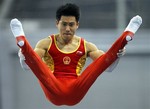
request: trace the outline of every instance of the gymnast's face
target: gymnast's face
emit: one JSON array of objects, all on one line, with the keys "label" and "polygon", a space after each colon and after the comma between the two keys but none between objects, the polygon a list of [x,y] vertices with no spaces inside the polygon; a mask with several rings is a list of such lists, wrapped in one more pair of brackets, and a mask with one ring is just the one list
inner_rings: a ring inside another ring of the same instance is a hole
[{"label": "gymnast's face", "polygon": [[79,25],[79,22],[77,22],[74,16],[61,16],[61,19],[58,21],[56,21],[56,25],[59,31],[59,35],[61,36],[64,41],[70,41],[73,37],[74,36],[77,29]]}]

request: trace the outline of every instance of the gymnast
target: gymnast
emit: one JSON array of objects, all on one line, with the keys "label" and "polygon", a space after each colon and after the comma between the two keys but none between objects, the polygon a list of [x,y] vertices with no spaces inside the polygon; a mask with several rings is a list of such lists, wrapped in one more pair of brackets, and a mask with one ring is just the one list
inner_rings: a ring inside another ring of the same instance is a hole
[{"label": "gymnast", "polygon": [[[16,42],[20,49],[19,52],[20,62],[23,69],[30,70],[34,73],[38,80],[45,95],[49,101],[58,106],[62,105],[66,105],[71,106],[79,103],[86,94],[92,85],[99,76],[101,74],[105,71],[112,71],[116,67],[121,56],[125,55],[125,47],[128,42],[132,40],[134,35],[139,28],[142,23],[142,18],[138,15],[132,18],[126,28],[122,34],[113,44],[107,52],[101,50],[94,44],[83,39],[82,37],[75,35],[75,33],[79,26],[80,11],[78,6],[75,4],[68,3],[61,6],[57,9],[56,14],[56,26],[58,30],[58,34],[53,34],[39,41],[33,50],[25,36],[24,29],[23,31],[22,23],[16,18],[11,20],[10,25],[13,34],[16,39]],[[81,72],[84,65],[88,56],[94,61],[89,65],[87,66],[83,72]],[[92,37],[100,37],[94,35],[94,32]]]}]

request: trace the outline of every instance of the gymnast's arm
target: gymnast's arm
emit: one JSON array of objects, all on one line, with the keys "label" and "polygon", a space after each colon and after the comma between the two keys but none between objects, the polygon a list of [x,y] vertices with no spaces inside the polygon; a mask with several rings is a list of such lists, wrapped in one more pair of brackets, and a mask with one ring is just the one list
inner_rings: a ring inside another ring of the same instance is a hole
[{"label": "gymnast's arm", "polygon": [[[41,59],[43,58],[51,42],[51,39],[50,38],[47,38],[43,39],[39,41],[38,42],[35,47],[34,51],[39,55]],[[22,68],[25,70],[30,70],[29,66],[25,63],[25,58],[21,51],[22,50],[19,50],[18,55],[20,59],[20,63]]]},{"label": "gymnast's arm", "polygon": [[[89,57],[94,61],[95,60],[104,54],[105,54],[105,52],[101,50],[98,49],[95,44],[88,42],[86,42],[87,54],[88,58]],[[105,70],[108,72],[112,72],[117,65],[120,59],[120,57],[124,55],[125,53],[125,48],[118,51],[120,52],[117,54],[119,58],[111,65]]]}]

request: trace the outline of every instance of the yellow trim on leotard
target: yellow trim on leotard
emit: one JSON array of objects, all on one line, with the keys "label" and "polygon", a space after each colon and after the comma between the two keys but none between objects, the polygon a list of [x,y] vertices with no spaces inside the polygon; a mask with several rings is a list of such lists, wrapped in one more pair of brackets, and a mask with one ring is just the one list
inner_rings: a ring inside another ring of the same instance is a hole
[{"label": "yellow trim on leotard", "polygon": [[86,48],[86,41],[84,39],[84,43],[85,55],[84,55],[79,59],[76,69],[76,73],[79,77],[80,75],[82,70],[85,65],[87,55]]},{"label": "yellow trim on leotard", "polygon": [[44,57],[42,59],[45,64],[50,68],[53,73],[54,69],[54,62],[52,57],[48,52],[52,44],[52,40],[51,36],[47,36],[50,38],[51,42],[49,45],[49,46],[46,52]]}]

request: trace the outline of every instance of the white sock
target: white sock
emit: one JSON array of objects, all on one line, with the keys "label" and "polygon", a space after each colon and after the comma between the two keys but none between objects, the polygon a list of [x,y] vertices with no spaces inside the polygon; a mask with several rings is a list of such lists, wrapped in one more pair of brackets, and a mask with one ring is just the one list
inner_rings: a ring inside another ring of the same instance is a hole
[{"label": "white sock", "polygon": [[25,36],[22,26],[21,22],[17,19],[15,18],[16,19],[12,19],[10,23],[11,30],[15,38],[16,37],[21,36]]},{"label": "white sock", "polygon": [[125,30],[125,31],[129,31],[135,34],[138,29],[142,23],[142,18],[138,15],[137,15],[131,19],[128,25]]}]

